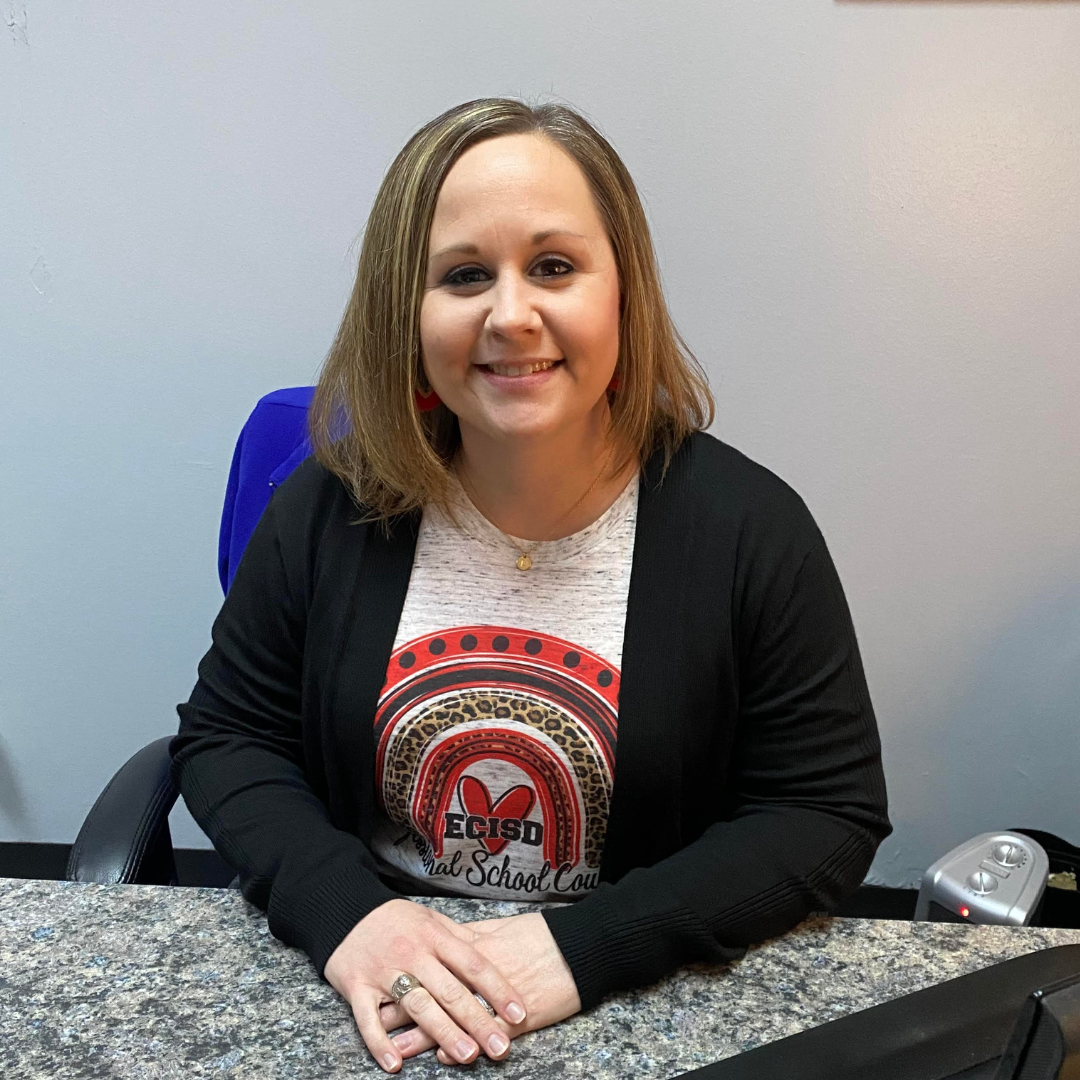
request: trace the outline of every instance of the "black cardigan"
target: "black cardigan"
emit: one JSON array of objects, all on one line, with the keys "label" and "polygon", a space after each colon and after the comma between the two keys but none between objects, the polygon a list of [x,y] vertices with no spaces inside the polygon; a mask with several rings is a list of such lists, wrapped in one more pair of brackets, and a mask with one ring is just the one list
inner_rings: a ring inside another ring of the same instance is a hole
[{"label": "black cardigan", "polygon": [[[584,1009],[612,991],[649,983],[684,963],[736,960],[749,944],[783,932],[814,910],[827,910],[859,885],[881,840],[889,833],[879,740],[849,610],[824,540],[802,499],[776,475],[710,435],[698,432],[683,442],[662,482],[659,451],[643,468],[624,641],[614,788],[598,888],[579,902],[544,910],[544,916],[573,974]],[[352,524],[359,514],[343,482],[310,458],[276,490],[249,543],[219,615],[171,748],[174,777],[192,814],[239,876],[243,895],[266,912],[272,934],[307,951],[319,973],[346,933],[373,908],[397,895],[381,881],[369,847],[374,791],[373,718],[408,585],[420,512],[395,518],[389,539],[378,526]]]}]

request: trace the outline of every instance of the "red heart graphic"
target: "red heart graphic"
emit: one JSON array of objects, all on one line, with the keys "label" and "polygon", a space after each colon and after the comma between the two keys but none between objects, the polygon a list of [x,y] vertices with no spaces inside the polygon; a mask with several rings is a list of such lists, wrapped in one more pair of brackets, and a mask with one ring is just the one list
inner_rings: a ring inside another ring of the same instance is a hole
[{"label": "red heart graphic", "polygon": [[[526,785],[518,785],[508,790],[493,805],[489,790],[483,782],[471,776],[463,776],[459,782],[458,795],[465,813],[486,818],[493,816],[503,818],[524,819],[531,809],[535,801],[534,791]],[[508,839],[485,837],[481,840],[493,856],[498,854],[510,843]]]}]

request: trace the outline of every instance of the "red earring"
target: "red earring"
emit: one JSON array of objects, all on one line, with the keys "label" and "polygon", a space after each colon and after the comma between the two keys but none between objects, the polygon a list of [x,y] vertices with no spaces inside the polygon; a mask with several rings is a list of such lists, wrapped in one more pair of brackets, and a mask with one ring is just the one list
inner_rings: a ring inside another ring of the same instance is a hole
[{"label": "red earring", "polygon": [[415,398],[418,409],[423,412],[431,411],[436,408],[442,403],[440,398],[436,392],[432,390],[428,393],[424,393],[418,389],[415,392]]},{"label": "red earring", "polygon": [[618,375],[614,375],[608,385],[607,390],[611,392],[617,392],[620,386],[620,379]]}]

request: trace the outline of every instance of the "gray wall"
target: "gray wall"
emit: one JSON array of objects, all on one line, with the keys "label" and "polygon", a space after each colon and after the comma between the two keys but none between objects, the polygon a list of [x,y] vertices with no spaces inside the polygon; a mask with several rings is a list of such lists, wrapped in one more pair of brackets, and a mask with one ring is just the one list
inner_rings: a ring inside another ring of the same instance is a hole
[{"label": "gray wall", "polygon": [[[233,441],[255,399],[272,388],[313,382],[352,281],[359,231],[385,166],[414,128],[451,104],[488,93],[560,98],[590,114],[623,154],[647,202],[673,314],[710,375],[721,406],[714,432],[788,479],[804,496],[826,534],[848,593],[883,734],[896,831],[880,852],[870,880],[910,884],[933,858],[974,831],[1029,823],[1080,839],[1080,478],[1080,5],[726,0],[645,2],[301,3],[6,3],[0,35],[0,347],[4,394],[0,465],[0,840],[68,842],[111,772],[142,743],[173,730],[221,599],[215,575],[216,528]],[[173,817],[179,845],[208,845],[184,810]]]}]

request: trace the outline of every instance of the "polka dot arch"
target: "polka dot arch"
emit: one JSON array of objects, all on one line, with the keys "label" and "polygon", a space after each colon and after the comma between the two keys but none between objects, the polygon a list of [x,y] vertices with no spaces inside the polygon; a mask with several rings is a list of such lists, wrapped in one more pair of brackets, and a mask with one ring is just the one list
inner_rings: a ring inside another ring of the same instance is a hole
[{"label": "polka dot arch", "polygon": [[616,682],[612,670],[599,658],[584,653],[555,637],[531,635],[520,631],[496,627],[475,627],[463,632],[461,628],[452,634],[442,632],[410,643],[410,647],[392,660],[384,686],[394,681],[393,666],[409,672],[422,670],[431,663],[445,663],[459,657],[478,658],[486,653],[512,660],[516,657],[541,660],[545,667],[562,669],[604,691]]}]

